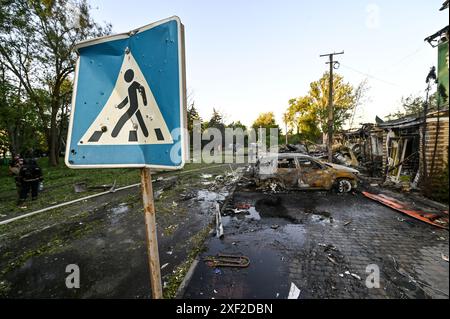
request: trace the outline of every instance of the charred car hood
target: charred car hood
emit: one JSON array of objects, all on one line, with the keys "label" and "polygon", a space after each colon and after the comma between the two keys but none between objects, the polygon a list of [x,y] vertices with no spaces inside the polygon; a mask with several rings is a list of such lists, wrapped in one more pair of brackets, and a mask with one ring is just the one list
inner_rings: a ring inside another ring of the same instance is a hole
[{"label": "charred car hood", "polygon": [[358,170],[348,167],[342,165],[327,163],[325,165],[329,166],[337,170],[343,171],[355,174],[356,175],[360,174],[360,172]]}]

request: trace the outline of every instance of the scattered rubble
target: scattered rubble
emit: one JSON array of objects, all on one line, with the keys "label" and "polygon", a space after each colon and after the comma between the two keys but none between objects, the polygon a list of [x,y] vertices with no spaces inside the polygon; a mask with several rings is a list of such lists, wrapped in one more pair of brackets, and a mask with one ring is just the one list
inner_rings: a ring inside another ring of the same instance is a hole
[{"label": "scattered rubble", "polygon": [[289,292],[287,300],[288,299],[298,299],[300,295],[301,291],[294,283],[291,283],[290,289]]}]

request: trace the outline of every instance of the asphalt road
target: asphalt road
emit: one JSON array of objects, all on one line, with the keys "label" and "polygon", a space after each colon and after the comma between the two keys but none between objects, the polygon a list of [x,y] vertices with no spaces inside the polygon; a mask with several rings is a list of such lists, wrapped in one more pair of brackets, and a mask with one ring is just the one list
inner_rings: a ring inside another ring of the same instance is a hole
[{"label": "asphalt road", "polygon": [[[33,216],[0,226],[0,296],[6,298],[151,298],[151,292],[146,249],[144,220],[140,189],[136,187],[121,192],[113,193]],[[190,254],[200,249],[214,216],[215,204],[224,199],[233,185],[230,181],[230,165],[211,165],[192,172],[177,172],[166,174],[154,184],[158,236],[161,270],[165,293],[175,294],[178,282],[182,281],[180,268],[187,262]],[[66,267],[70,264],[76,264],[80,270],[80,288],[67,289],[66,284]],[[215,179],[220,175],[222,179]]]},{"label": "asphalt road", "polygon": [[[332,192],[295,192],[287,194],[265,194],[249,188],[241,187],[236,190],[228,208],[241,207],[244,203],[251,207],[249,211],[236,214],[230,211],[223,217],[224,227],[224,239],[210,238],[207,244],[208,249],[200,256],[200,261],[183,294],[183,298],[287,298],[292,282],[300,291],[300,298],[448,298],[449,288],[449,262],[442,259],[442,254],[449,256],[449,231],[437,228],[401,214],[366,198],[360,193],[340,195]],[[248,268],[212,267],[201,259],[210,256],[214,256],[219,253],[248,256],[251,262]],[[366,281],[373,268],[375,264],[379,270],[379,288],[367,288]]]}]

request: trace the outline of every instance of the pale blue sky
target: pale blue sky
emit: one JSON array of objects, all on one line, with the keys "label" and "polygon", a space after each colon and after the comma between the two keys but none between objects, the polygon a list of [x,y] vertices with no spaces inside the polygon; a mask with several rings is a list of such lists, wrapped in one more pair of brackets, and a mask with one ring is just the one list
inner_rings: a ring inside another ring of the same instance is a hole
[{"label": "pale blue sky", "polygon": [[289,99],[307,93],[310,82],[318,79],[327,68],[326,58],[319,58],[320,54],[345,50],[345,55],[337,57],[342,67],[337,71],[349,82],[356,85],[369,75],[369,100],[358,110],[356,123],[374,121],[375,115],[384,116],[398,109],[401,97],[411,94],[421,94],[425,87],[425,78],[430,66],[436,65],[437,51],[422,40],[448,24],[448,11],[438,12],[443,0],[421,0],[369,1],[359,0],[287,1],[187,0],[157,1],[131,0],[89,0],[93,7],[93,15],[96,20],[112,22],[114,33],[124,32],[173,15],[178,15],[185,26],[186,38],[187,85],[203,118],[208,119],[214,107],[224,112],[228,121],[239,120],[249,126],[260,112],[273,111],[280,125]]}]

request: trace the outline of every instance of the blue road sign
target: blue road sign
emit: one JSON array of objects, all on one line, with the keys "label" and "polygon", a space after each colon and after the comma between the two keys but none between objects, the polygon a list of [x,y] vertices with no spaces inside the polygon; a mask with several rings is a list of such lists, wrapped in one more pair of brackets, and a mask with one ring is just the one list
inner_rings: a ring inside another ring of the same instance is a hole
[{"label": "blue road sign", "polygon": [[82,42],[75,47],[79,55],[77,63],[66,152],[66,165],[72,168],[142,167],[169,169],[183,168],[187,142],[185,131],[186,124],[184,45],[184,29],[178,17],[172,17],[123,34],[109,36]]}]

